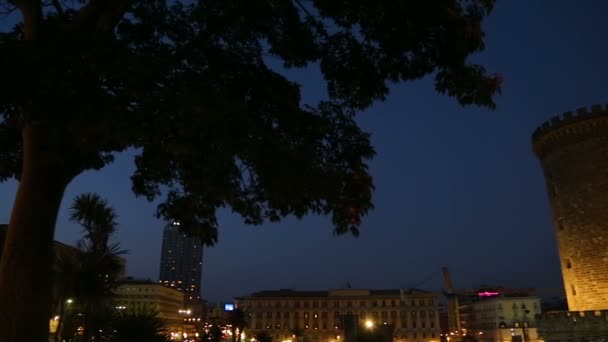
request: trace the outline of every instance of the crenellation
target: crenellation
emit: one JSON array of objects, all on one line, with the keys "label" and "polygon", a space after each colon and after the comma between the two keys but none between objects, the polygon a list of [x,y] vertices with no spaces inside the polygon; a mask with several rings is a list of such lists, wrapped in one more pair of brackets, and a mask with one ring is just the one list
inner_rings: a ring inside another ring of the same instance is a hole
[{"label": "crenellation", "polygon": [[538,324],[538,334],[548,341],[557,341],[570,340],[574,338],[582,340],[599,341],[608,336],[608,311],[604,310],[600,311],[566,312],[549,312],[536,317]]},{"label": "crenellation", "polygon": [[532,139],[535,153],[541,158],[555,149],[563,149],[570,145],[576,144],[588,140],[592,137],[600,139],[604,139],[608,138],[608,106],[596,105],[589,110],[586,108],[580,108],[575,112],[568,112],[564,113],[560,116],[556,116],[541,125],[533,134]]},{"label": "crenellation", "polygon": [[541,124],[533,133],[532,140],[535,141],[543,135],[562,127],[579,121],[583,121],[589,119],[600,116],[608,116],[608,104],[605,105],[601,104],[596,104],[589,107],[580,107],[574,112],[569,111],[553,117],[549,120]]},{"label": "crenellation", "polygon": [[608,320],[608,310],[587,310],[585,311],[550,311],[537,316],[540,319],[547,320],[551,320],[570,321],[575,320],[580,321],[584,319],[593,320]]}]

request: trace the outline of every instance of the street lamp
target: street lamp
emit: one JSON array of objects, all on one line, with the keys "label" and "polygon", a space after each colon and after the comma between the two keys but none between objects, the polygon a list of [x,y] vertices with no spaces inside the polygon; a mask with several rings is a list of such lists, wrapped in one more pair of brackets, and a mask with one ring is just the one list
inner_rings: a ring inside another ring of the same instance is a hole
[{"label": "street lamp", "polygon": [[365,327],[370,330],[373,329],[374,325],[373,321],[369,320],[366,320],[365,323]]}]

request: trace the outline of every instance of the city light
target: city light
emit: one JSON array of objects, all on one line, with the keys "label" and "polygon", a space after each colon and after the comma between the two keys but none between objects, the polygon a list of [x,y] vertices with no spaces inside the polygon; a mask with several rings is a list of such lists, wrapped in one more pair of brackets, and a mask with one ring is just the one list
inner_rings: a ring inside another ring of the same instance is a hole
[{"label": "city light", "polygon": [[73,300],[71,299],[67,299],[66,302],[68,304],[72,304],[73,302]]},{"label": "city light", "polygon": [[366,320],[365,322],[365,326],[367,329],[371,329],[375,326],[374,325],[373,321],[370,320]]}]

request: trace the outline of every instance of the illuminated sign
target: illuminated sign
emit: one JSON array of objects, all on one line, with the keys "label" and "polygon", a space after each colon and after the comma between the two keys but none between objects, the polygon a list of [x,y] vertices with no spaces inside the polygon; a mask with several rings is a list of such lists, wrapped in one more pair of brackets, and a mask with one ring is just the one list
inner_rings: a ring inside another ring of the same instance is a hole
[{"label": "illuminated sign", "polygon": [[499,292],[493,292],[485,291],[483,292],[479,292],[476,294],[480,297],[489,297],[496,296],[500,294]]},{"label": "illuminated sign", "polygon": [[226,311],[233,311],[234,309],[234,304],[225,304],[224,309]]}]

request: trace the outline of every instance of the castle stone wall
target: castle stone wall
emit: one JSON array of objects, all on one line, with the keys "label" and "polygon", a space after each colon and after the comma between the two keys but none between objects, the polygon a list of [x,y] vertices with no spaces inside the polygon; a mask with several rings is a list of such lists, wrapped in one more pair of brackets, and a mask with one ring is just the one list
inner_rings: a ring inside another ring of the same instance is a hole
[{"label": "castle stone wall", "polygon": [[551,206],[553,210],[553,221],[558,244],[562,272],[569,310],[574,311],[603,310],[608,308],[608,106],[595,105],[589,109],[585,108],[578,109],[576,113],[566,113],[554,118],[537,129],[533,136],[534,151],[540,160],[544,173]]},{"label": "castle stone wall", "polygon": [[608,340],[608,311],[588,311],[584,312],[549,312],[537,316],[538,328],[538,335],[544,340],[548,342],[571,341],[579,341],[583,342],[600,341],[604,342]]}]

